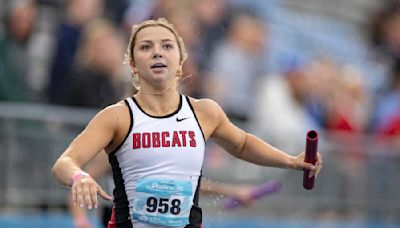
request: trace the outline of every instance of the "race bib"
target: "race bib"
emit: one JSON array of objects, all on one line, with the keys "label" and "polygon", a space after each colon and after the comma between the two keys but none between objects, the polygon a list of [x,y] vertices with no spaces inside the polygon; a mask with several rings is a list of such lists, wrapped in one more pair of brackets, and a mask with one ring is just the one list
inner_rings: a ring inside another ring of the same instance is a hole
[{"label": "race bib", "polygon": [[158,225],[175,227],[184,226],[189,224],[189,216],[192,203],[192,183],[188,181],[164,180],[154,179],[144,179],[139,181],[136,187],[136,193],[133,205],[131,211],[131,217],[134,219],[145,223]]}]

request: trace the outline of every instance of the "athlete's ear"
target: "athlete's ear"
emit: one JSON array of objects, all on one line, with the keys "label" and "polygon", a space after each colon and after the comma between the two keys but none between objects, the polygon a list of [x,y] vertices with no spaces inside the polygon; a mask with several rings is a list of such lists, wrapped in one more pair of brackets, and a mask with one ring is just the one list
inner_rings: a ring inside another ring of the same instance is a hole
[{"label": "athlete's ear", "polygon": [[136,74],[134,75],[138,74],[138,70],[135,65],[133,61],[130,65],[131,67],[132,74]]},{"label": "athlete's ear", "polygon": [[182,77],[183,73],[182,64],[180,64],[177,71],[176,76],[181,77]]}]

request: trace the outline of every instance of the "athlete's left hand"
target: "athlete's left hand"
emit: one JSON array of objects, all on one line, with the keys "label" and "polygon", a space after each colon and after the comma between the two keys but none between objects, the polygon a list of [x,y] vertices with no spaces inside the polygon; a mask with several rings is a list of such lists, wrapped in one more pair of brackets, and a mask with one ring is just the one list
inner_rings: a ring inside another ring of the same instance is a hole
[{"label": "athlete's left hand", "polygon": [[315,165],[305,162],[305,152],[303,151],[298,155],[294,157],[294,161],[291,166],[291,168],[299,170],[310,170],[310,177],[318,175],[322,168],[323,161],[321,156],[320,153],[317,153],[317,160],[315,164]]}]

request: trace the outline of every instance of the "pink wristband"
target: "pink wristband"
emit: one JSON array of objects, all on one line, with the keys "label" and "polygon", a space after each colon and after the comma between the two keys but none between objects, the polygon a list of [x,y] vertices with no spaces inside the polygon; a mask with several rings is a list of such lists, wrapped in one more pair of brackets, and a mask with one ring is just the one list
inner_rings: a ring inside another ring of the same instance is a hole
[{"label": "pink wristband", "polygon": [[72,185],[75,185],[73,184],[83,176],[89,176],[89,174],[83,171],[81,171],[79,172],[72,176],[74,177],[70,178],[72,179]]}]

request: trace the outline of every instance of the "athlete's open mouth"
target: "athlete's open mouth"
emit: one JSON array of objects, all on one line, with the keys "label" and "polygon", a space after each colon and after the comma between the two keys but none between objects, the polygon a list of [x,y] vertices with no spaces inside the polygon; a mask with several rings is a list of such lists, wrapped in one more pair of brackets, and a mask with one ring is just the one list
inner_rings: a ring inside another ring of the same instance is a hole
[{"label": "athlete's open mouth", "polygon": [[166,65],[162,63],[155,63],[157,64],[153,64],[151,67],[152,69],[155,68],[159,68],[166,67]]}]

